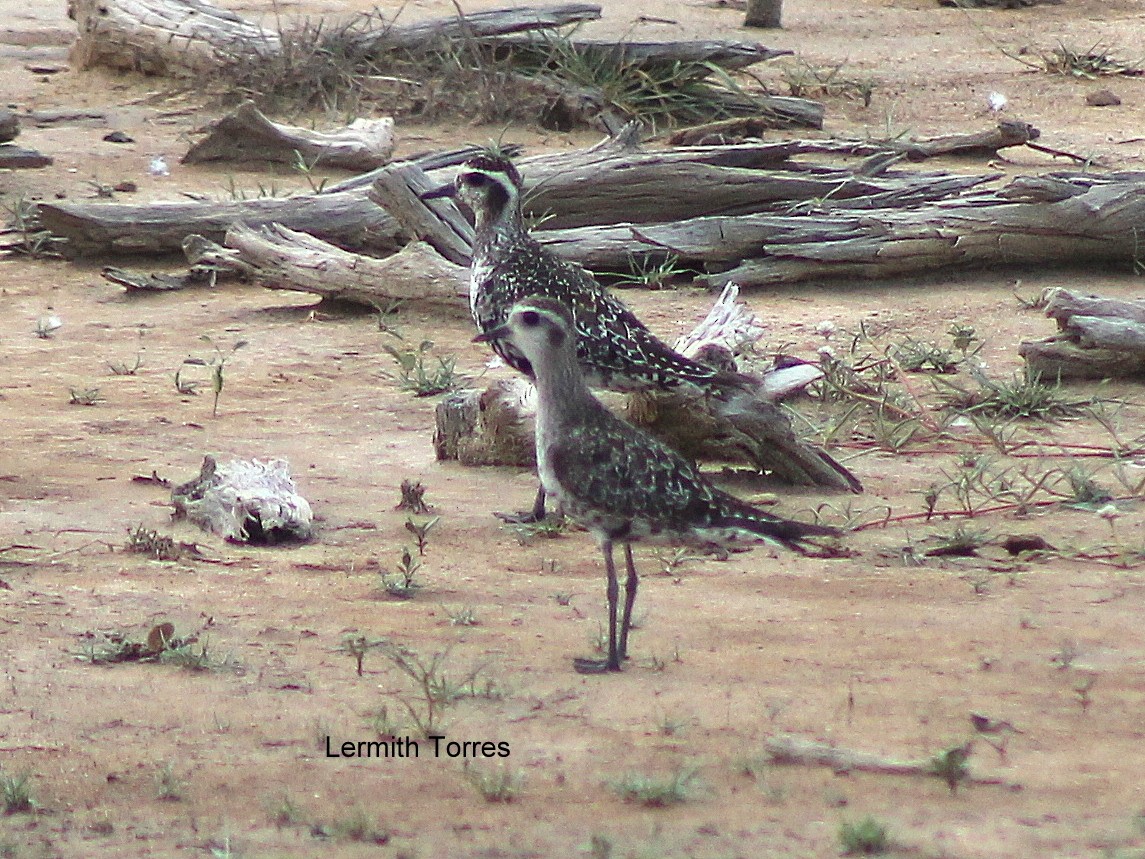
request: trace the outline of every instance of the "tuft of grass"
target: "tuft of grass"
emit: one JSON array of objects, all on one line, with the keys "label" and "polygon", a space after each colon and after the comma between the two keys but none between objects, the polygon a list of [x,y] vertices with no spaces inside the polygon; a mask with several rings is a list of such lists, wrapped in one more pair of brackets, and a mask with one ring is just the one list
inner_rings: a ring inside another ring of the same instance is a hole
[{"label": "tuft of grass", "polygon": [[303,810],[293,797],[285,792],[275,800],[267,803],[267,807],[272,821],[277,828],[300,824],[305,818]]},{"label": "tuft of grass", "polygon": [[184,800],[187,784],[176,775],[173,762],[166,762],[161,767],[156,777],[157,791],[157,798],[163,801],[175,802]]},{"label": "tuft of grass", "polygon": [[1048,73],[1089,79],[1112,75],[1141,76],[1145,71],[1142,67],[1116,59],[1098,42],[1086,49],[1079,50],[1060,42],[1052,51],[1042,53],[1040,58],[1044,69]]},{"label": "tuft of grass", "polygon": [[870,814],[856,822],[845,821],[839,826],[838,836],[843,855],[880,855],[888,851],[890,844],[887,828]]},{"label": "tuft of grass", "polygon": [[455,372],[456,356],[436,357],[437,365],[433,366],[429,360],[429,353],[435,345],[429,340],[423,340],[415,349],[405,345],[400,349],[388,344],[383,346],[383,350],[393,358],[398,367],[398,380],[400,389],[411,392],[418,397],[432,396],[450,391],[457,387],[463,378]]},{"label": "tuft of grass", "polygon": [[452,626],[476,626],[480,624],[477,613],[477,609],[469,604],[455,608],[451,608],[443,605]]},{"label": "tuft of grass", "polygon": [[635,773],[630,773],[610,783],[610,787],[625,801],[639,803],[648,807],[667,807],[685,802],[695,794],[696,777],[699,767],[694,765],[679,768],[673,774],[666,776],[652,776]]},{"label": "tuft of grass", "polygon": [[69,404],[73,405],[88,406],[93,406],[104,400],[99,387],[87,388],[79,388],[73,387],[69,389]]},{"label": "tuft of grass", "polygon": [[39,216],[37,203],[21,195],[11,202],[0,204],[9,216],[8,227],[15,240],[6,240],[4,249],[34,259],[59,258],[67,239],[54,236],[49,229],[44,228]]},{"label": "tuft of grass", "polygon": [[24,773],[20,775],[11,775],[0,773],[0,798],[2,798],[4,815],[33,812],[36,807],[31,788],[31,773]]},{"label": "tuft of grass", "polygon": [[1074,401],[1066,397],[1060,379],[1051,383],[1044,381],[1039,373],[1018,372],[1010,380],[990,380],[978,371],[973,376],[979,387],[978,391],[967,391],[947,383],[952,393],[947,398],[947,405],[970,414],[979,414],[994,418],[1015,418],[1049,420],[1061,417],[1073,417],[1081,414],[1090,401]]},{"label": "tuft of grass", "polygon": [[865,77],[851,77],[843,74],[845,62],[824,66],[815,66],[799,58],[782,67],[783,82],[788,87],[789,95],[797,98],[835,97],[854,98],[862,101],[864,107],[869,107],[877,85],[873,78]]},{"label": "tuft of grass", "polygon": [[473,766],[467,766],[464,771],[464,779],[489,803],[510,803],[519,796],[524,784],[524,774],[522,770],[503,767],[491,769],[483,769]]},{"label": "tuft of grass", "polygon": [[314,834],[327,837],[332,837],[343,840],[380,845],[384,845],[389,842],[392,836],[390,831],[379,826],[372,816],[359,806],[352,810],[348,817],[334,822],[328,825],[320,824],[314,827]]},{"label": "tuft of grass", "polygon": [[641,288],[653,290],[669,289],[680,276],[688,274],[688,269],[680,265],[678,256],[670,253],[659,257],[652,255],[637,256],[630,253],[628,257],[628,271],[615,273],[616,280],[612,285],[618,288]]}]

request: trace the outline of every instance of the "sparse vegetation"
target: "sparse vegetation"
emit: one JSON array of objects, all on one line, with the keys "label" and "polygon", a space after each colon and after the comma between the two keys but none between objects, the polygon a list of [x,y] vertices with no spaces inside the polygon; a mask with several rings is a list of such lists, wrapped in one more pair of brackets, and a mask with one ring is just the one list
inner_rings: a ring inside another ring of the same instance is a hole
[{"label": "sparse vegetation", "polygon": [[868,815],[856,822],[844,821],[839,828],[839,841],[844,855],[881,855],[887,852],[890,847],[887,828],[872,816]]},{"label": "sparse vegetation", "polygon": [[219,399],[225,385],[225,366],[234,353],[248,345],[248,341],[238,340],[226,351],[208,335],[202,335],[199,339],[213,347],[214,352],[209,358],[191,357],[184,359],[182,366],[176,371],[174,382],[178,392],[185,395],[196,394],[199,382],[186,379],[183,375],[185,369],[189,366],[207,367],[213,395],[212,416],[217,418]]},{"label": "sparse vegetation", "polygon": [[508,803],[514,801],[519,795],[524,784],[524,773],[520,770],[502,766],[494,768],[482,768],[475,766],[467,766],[464,770],[464,779],[489,803]]},{"label": "sparse vegetation", "polygon": [[3,810],[5,815],[11,815],[30,812],[34,811],[36,806],[31,789],[31,773],[24,773],[20,775],[13,775],[0,771],[0,796],[3,802]]},{"label": "sparse vegetation", "polygon": [[172,802],[182,801],[186,791],[186,783],[176,775],[173,762],[165,762],[160,768],[156,777],[157,789],[157,796],[160,800]]},{"label": "sparse vegetation", "polygon": [[436,357],[437,367],[432,366],[429,361],[429,355],[434,345],[431,340],[422,340],[415,349],[405,345],[400,349],[388,344],[383,345],[383,350],[392,357],[398,366],[398,378],[400,389],[411,392],[418,397],[432,396],[452,390],[460,384],[462,378],[455,373],[456,360],[454,356]]},{"label": "sparse vegetation", "polygon": [[625,801],[634,802],[650,807],[666,807],[688,801],[696,792],[696,776],[700,767],[692,765],[681,767],[668,776],[652,776],[635,773],[630,773],[610,784],[611,788]]},{"label": "sparse vegetation", "polygon": [[400,599],[411,599],[423,586],[422,582],[416,579],[417,574],[421,568],[422,562],[412,553],[408,547],[403,547],[399,562],[393,572],[382,574],[381,583],[385,593]]},{"label": "sparse vegetation", "polygon": [[93,406],[104,400],[99,387],[87,388],[76,388],[74,387],[69,389],[69,403],[72,405],[89,406]]}]

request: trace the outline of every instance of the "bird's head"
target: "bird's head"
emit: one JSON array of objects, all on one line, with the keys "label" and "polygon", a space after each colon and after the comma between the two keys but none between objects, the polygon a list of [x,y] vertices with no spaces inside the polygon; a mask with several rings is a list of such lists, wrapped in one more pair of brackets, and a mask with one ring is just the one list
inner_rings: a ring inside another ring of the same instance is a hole
[{"label": "bird's head", "polygon": [[545,356],[576,348],[573,339],[574,325],[571,313],[565,304],[556,300],[538,296],[522,300],[513,306],[504,324],[476,337],[476,342],[504,341],[510,344],[534,366],[545,363]]}]

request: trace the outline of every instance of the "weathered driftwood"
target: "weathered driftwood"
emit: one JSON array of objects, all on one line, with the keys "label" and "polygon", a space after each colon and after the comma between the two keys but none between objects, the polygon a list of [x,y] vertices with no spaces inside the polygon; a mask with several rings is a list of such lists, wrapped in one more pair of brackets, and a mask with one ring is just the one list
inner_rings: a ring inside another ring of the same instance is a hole
[{"label": "weathered driftwood", "polygon": [[371,32],[360,33],[351,41],[356,48],[378,54],[398,48],[413,51],[438,49],[443,42],[475,39],[481,41],[496,37],[540,30],[550,30],[601,18],[601,6],[589,3],[567,3],[558,5],[516,7],[507,9],[478,11],[455,17],[436,19],[404,25],[394,23]]},{"label": "weathered driftwood", "polygon": [[465,305],[460,296],[467,294],[468,271],[444,260],[424,243],[416,242],[407,245],[398,253],[382,259],[361,256],[343,251],[308,234],[273,225],[257,229],[236,225],[226,234],[226,244],[237,251],[251,279],[266,288],[310,292],[329,300],[349,301],[384,309],[399,301],[416,300],[464,312]]},{"label": "weathered driftwood", "polygon": [[[308,232],[338,246],[378,255],[394,254],[402,245],[399,223],[367,198],[367,191],[376,176],[376,170],[329,187],[320,192],[284,198],[261,198],[248,200],[159,202],[141,205],[112,202],[66,202],[41,204],[37,209],[44,228],[57,237],[67,240],[63,250],[66,255],[133,254],[179,253],[187,236],[198,235],[220,244],[228,228],[235,223],[257,226],[279,223],[287,227]],[[464,161],[477,150],[469,146],[414,158],[411,162],[427,170],[440,170]]]},{"label": "weathered driftwood", "polygon": [[187,235],[198,234],[220,243],[230,225],[237,223],[258,226],[279,223],[294,229],[306,230],[334,244],[380,254],[394,253],[400,246],[397,221],[369,201],[361,190],[337,193],[305,194],[287,198],[266,198],[221,202],[199,201],[158,202],[141,205],[103,202],[67,202],[41,204],[37,210],[44,227],[56,236],[68,239],[64,251],[69,256],[104,254],[177,253]]},{"label": "weathered driftwood", "polygon": [[423,194],[438,187],[440,183],[432,180],[415,164],[404,162],[379,171],[372,187],[368,193],[370,198],[397,220],[404,232],[413,238],[428,242],[445,258],[456,265],[468,265],[475,232],[469,221],[463,217],[456,207],[422,199]]},{"label": "weathered driftwood", "polygon": [[176,517],[185,517],[197,525],[230,541],[266,544],[306,540],[311,537],[313,516],[309,502],[297,493],[287,461],[278,459],[265,462],[255,459],[219,463],[210,455],[204,457],[200,473],[196,478],[172,489],[172,501]]},{"label": "weathered driftwood", "polygon": [[321,132],[272,122],[250,100],[212,125],[207,135],[193,145],[180,161],[190,164],[214,161],[295,163],[301,158],[308,166],[363,171],[381,167],[391,159],[394,147],[394,123],[392,118],[368,119],[359,118],[343,128],[328,132]]},{"label": "weathered driftwood", "polygon": [[1020,344],[1019,353],[1025,360],[1029,369],[1047,378],[1101,378],[1145,376],[1145,300],[1128,301],[1075,293],[1062,289],[1053,289],[1047,294],[1046,315],[1058,322],[1059,334],[1037,341],[1027,341]]},{"label": "weathered driftwood", "polygon": [[[80,30],[71,60],[81,69],[101,65],[181,78],[219,71],[227,62],[259,60],[267,61],[282,53],[282,36],[202,0],[73,0],[70,11]],[[490,11],[408,25],[380,24],[376,30],[357,34],[360,49],[383,51],[396,48],[429,50],[440,45],[441,41],[476,34],[483,36],[557,27],[601,17],[599,5],[577,3],[558,6]]]},{"label": "weathered driftwood", "polygon": [[[774,387],[761,380],[760,398],[726,415],[704,397],[670,394],[640,394],[622,401],[628,418],[690,458],[745,463],[784,482],[862,492],[861,482],[819,447],[797,438],[788,415],[766,397]],[[533,433],[536,403],[531,384],[516,379],[495,381],[485,390],[472,389],[455,393],[442,401],[436,410],[435,450],[439,459],[455,459],[471,465],[533,465],[535,460]],[[762,332],[749,308],[737,300],[737,290],[730,287],[723,292],[707,317],[675,345],[691,357],[701,358],[714,348],[726,369],[735,370],[734,353],[753,344]],[[803,384],[811,382],[817,374],[802,374]]]},{"label": "weathered driftwood", "polygon": [[222,58],[240,53],[254,59],[271,57],[282,53],[280,34],[261,27],[203,0],[71,0],[69,12],[78,25],[79,36],[72,50],[72,62],[79,68],[105,66],[153,74],[186,77],[219,71]]},{"label": "weathered driftwood", "polygon": [[[889,775],[924,776],[943,778],[944,774],[937,768],[935,759],[911,760],[896,760],[873,754],[840,748],[823,742],[786,735],[780,735],[766,739],[764,749],[774,763],[782,765],[807,765],[828,767],[838,773],[861,772]],[[977,777],[967,772],[956,782],[965,785],[993,785],[1020,790],[1020,785],[992,777]],[[959,751],[968,756],[973,748],[968,745]]]},{"label": "weathered driftwood", "polygon": [[[1129,267],[1139,252],[1138,228],[1145,216],[1145,175],[1101,178],[1071,177],[1079,193],[1064,199],[1010,201],[1001,193],[984,192],[900,209],[885,208],[858,213],[821,211],[819,207],[798,215],[757,214],[731,217],[703,217],[663,224],[617,225],[612,227],[538,232],[537,237],[557,252],[596,270],[613,270],[630,263],[633,256],[672,254],[694,266],[731,267],[703,279],[716,288],[730,282],[753,286],[795,282],[812,278],[851,277],[870,278],[924,272],[946,267],[998,265],[1073,265],[1082,260]],[[850,201],[824,202],[826,208],[846,208]]]}]

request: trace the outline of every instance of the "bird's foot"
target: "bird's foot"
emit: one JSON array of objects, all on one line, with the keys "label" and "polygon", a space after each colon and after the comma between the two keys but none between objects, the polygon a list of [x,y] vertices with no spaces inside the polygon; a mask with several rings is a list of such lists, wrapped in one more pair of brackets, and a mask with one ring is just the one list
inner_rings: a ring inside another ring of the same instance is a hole
[{"label": "bird's foot", "polygon": [[577,673],[584,674],[602,674],[610,672],[617,672],[621,671],[621,666],[619,660],[603,659],[598,659],[583,657],[576,657],[573,661],[574,669]]}]

